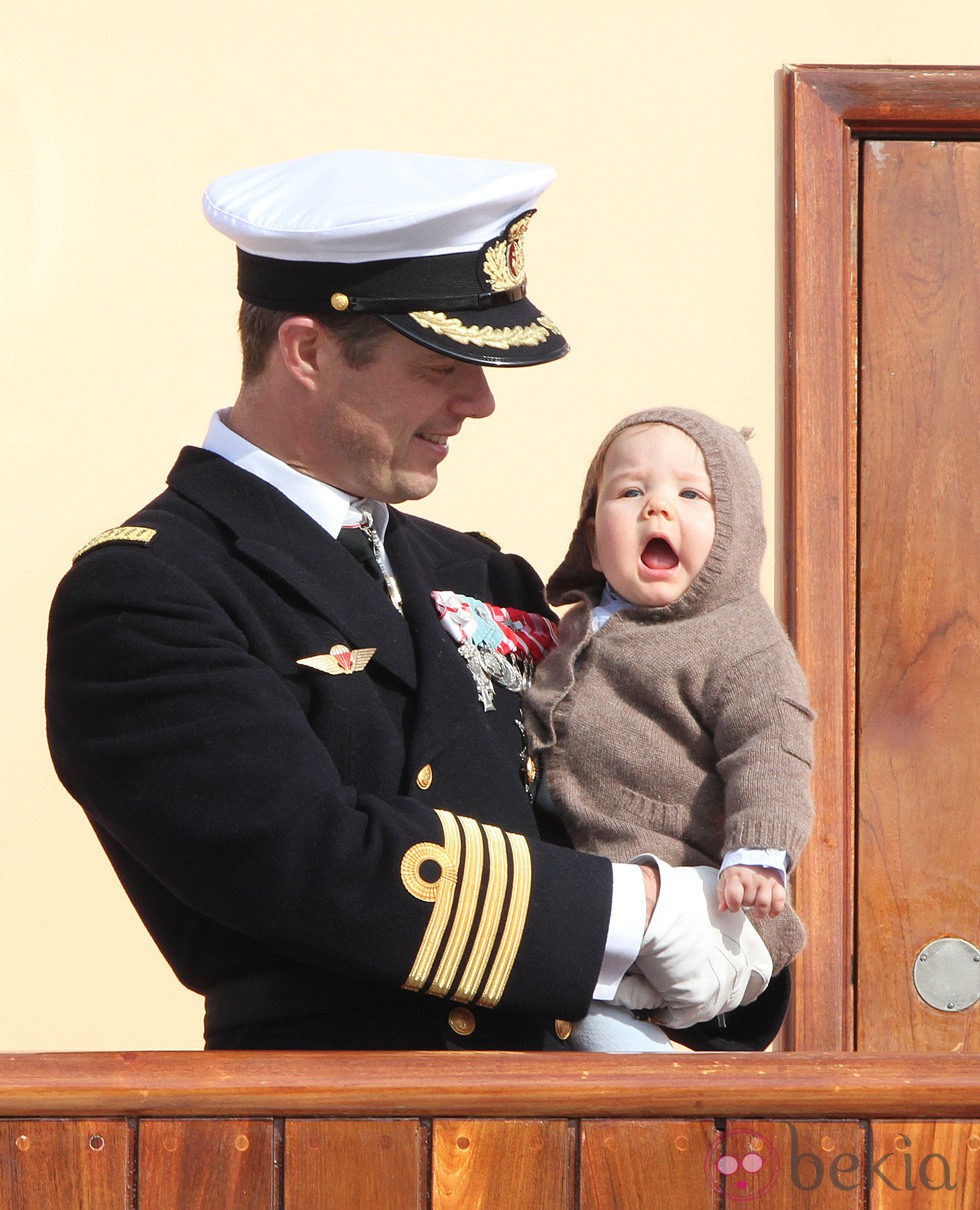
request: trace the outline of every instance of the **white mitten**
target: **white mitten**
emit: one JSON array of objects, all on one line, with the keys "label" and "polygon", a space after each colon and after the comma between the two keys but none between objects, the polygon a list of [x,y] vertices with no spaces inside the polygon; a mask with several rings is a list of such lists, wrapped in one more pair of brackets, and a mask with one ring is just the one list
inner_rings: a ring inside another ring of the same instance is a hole
[{"label": "white mitten", "polygon": [[702,1022],[757,999],[772,977],[772,961],[769,952],[744,912],[721,912],[717,905],[718,870],[707,866],[675,868],[647,855],[633,860],[642,864],[656,863],[660,872],[660,894],[634,966],[661,996],[665,1006],[652,1015],[659,1024],[681,1029]]},{"label": "white mitten", "polygon": [[615,995],[609,1003],[633,1010],[656,1010],[665,1006],[665,999],[648,981],[644,976],[632,970],[623,976]]}]

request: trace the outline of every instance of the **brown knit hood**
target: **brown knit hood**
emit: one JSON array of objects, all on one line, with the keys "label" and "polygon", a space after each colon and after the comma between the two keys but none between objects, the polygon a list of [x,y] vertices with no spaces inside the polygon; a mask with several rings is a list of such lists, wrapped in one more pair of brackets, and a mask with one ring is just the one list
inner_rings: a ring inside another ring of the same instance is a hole
[{"label": "brown knit hood", "polygon": [[759,578],[765,545],[761,481],[743,434],[692,409],[656,408],[635,413],[621,420],[604,438],[589,468],[582,495],[579,517],[566,556],[547,583],[547,598],[554,605],[568,604],[585,596],[597,602],[605,582],[601,574],[593,569],[586,534],[587,521],[595,515],[599,482],[606,453],[613,439],[626,429],[641,424],[664,423],[682,430],[697,444],[703,454],[714,497],[716,535],[710,553],[700,573],[677,601],[663,607],[640,607],[653,618],[664,620],[712,610],[720,605],[759,590]]}]

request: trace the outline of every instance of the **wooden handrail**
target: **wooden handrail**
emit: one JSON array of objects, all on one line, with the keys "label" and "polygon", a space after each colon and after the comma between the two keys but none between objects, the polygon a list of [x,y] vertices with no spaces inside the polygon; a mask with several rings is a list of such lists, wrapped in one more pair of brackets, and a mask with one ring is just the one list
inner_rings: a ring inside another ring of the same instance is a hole
[{"label": "wooden handrail", "polygon": [[0,1117],[125,1116],[510,1117],[692,1118],[731,1117],[952,1119],[980,1115],[980,1055],[700,1054],[641,1056],[491,1053],[293,1052],[86,1052],[82,1053],[0,1054]]}]

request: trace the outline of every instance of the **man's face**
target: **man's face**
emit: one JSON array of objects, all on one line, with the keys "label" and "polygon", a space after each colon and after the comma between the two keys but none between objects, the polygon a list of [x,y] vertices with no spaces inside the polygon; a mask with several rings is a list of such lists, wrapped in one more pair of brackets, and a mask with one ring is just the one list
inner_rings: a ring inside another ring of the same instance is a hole
[{"label": "man's face", "polygon": [[327,334],[320,385],[310,406],[300,470],[351,494],[393,503],[424,498],[436,487],[439,465],[448,454],[448,440],[459,432],[465,419],[488,417],[496,406],[482,367],[442,356],[394,332],[382,339],[370,364],[355,369],[347,365],[335,340]]},{"label": "man's face", "polygon": [[676,601],[697,576],[706,561],[715,536],[715,518],[711,486],[701,451],[694,441],[677,428],[662,424],[631,427],[615,438],[606,453],[600,481],[595,518],[589,523],[588,535],[594,568],[602,573],[618,595],[635,605],[662,606]]}]

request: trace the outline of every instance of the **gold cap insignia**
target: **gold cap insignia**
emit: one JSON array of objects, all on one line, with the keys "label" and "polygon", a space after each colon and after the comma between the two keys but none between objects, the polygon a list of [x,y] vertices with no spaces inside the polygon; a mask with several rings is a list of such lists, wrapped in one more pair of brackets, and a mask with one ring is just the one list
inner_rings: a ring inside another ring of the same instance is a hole
[{"label": "gold cap insignia", "polygon": [[311,667],[331,675],[347,675],[363,670],[376,652],[377,648],[351,649],[344,645],[335,645],[330,649],[329,653],[302,658],[295,661],[299,665]]},{"label": "gold cap insignia", "polygon": [[503,239],[491,245],[486,251],[483,268],[494,291],[506,291],[526,284],[526,267],[524,245],[524,237],[533,211],[522,216],[510,225]]}]

